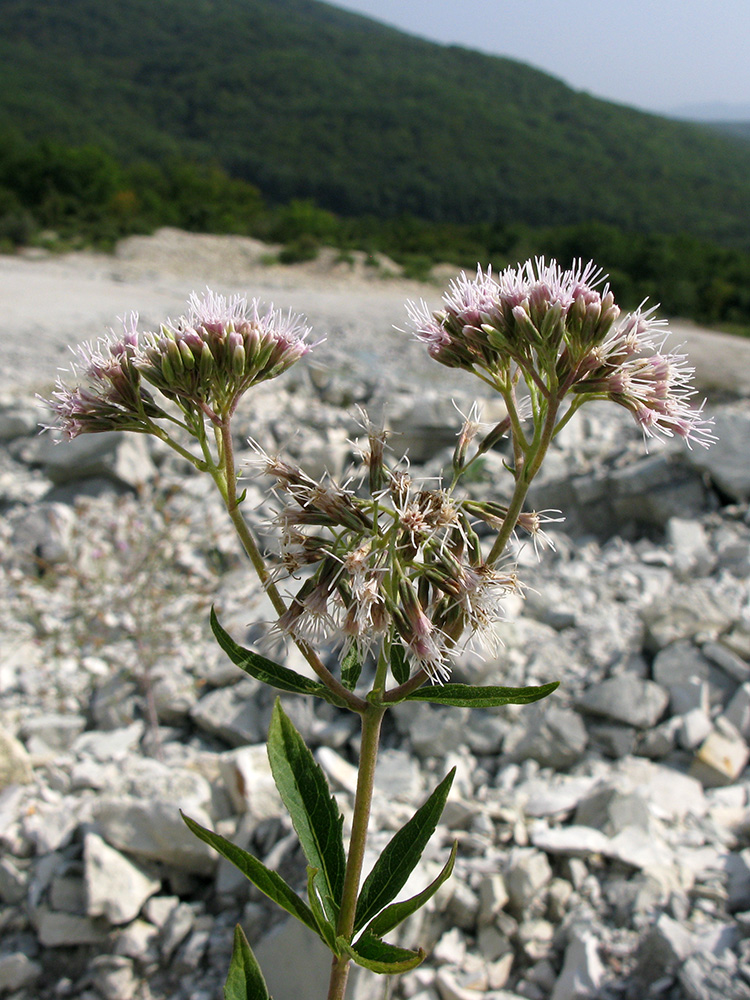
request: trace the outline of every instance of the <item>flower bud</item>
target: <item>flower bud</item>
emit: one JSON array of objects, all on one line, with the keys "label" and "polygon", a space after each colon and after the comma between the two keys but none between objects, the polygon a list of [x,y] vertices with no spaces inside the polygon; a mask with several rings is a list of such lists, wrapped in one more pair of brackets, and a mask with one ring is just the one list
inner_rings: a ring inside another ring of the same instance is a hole
[{"label": "flower bud", "polygon": [[503,437],[507,435],[511,427],[511,417],[507,416],[496,425],[477,446],[477,454],[483,454],[492,449],[498,444]]},{"label": "flower bud", "polygon": [[609,332],[614,323],[619,317],[620,313],[620,309],[615,303],[614,296],[611,291],[607,291],[602,297],[601,304],[601,313],[599,322],[598,337],[598,342],[601,342]]},{"label": "flower bud", "polygon": [[232,349],[232,371],[237,376],[242,376],[244,373],[246,360],[244,347],[241,342]]},{"label": "flower bud", "polygon": [[540,341],[544,351],[556,357],[564,332],[564,318],[561,303],[555,303],[546,313],[543,318],[540,329]]},{"label": "flower bud", "polygon": [[520,305],[513,308],[512,313],[516,328],[516,333],[517,343],[527,339],[535,348],[541,343],[541,338],[539,333],[527,310]]},{"label": "flower bud", "polygon": [[186,371],[191,371],[195,368],[196,362],[194,354],[189,345],[183,337],[178,342],[178,346],[182,359],[183,366]]},{"label": "flower bud", "polygon": [[168,386],[174,385],[177,381],[177,377],[169,357],[166,353],[162,355],[160,366],[162,375]]},{"label": "flower bud", "polygon": [[462,507],[469,513],[477,517],[497,530],[501,529],[507,515],[507,508],[491,501],[476,501],[469,499],[463,501]]},{"label": "flower bud", "polygon": [[202,345],[199,362],[199,375],[202,383],[207,384],[215,372],[215,363],[213,355],[208,344],[204,342]]}]

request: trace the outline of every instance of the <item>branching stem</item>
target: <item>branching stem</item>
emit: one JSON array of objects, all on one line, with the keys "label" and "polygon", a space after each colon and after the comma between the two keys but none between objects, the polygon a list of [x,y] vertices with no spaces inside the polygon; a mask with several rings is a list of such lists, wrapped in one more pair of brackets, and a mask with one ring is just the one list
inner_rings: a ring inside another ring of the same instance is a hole
[{"label": "branching stem", "polygon": [[522,463],[516,470],[516,485],[501,528],[488,557],[487,562],[491,565],[497,561],[503,553],[515,527],[532,480],[539,470],[555,432],[556,418],[561,399],[557,396],[548,400],[546,413],[544,421],[538,424],[534,438],[529,446]]}]

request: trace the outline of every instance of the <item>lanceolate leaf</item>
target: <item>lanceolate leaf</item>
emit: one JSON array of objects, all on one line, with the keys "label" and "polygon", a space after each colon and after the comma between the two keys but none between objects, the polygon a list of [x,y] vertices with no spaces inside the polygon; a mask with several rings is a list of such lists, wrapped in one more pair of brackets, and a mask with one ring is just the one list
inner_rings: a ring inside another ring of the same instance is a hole
[{"label": "lanceolate leaf", "polygon": [[341,950],[349,955],[355,963],[379,974],[396,974],[405,972],[418,966],[426,956],[424,950],[411,951],[389,944],[370,934],[365,932],[354,945],[349,944],[344,938],[340,937],[337,942]]},{"label": "lanceolate leaf", "polygon": [[229,970],[224,989],[224,1000],[271,1000],[261,971],[240,924],[235,927],[233,951]]},{"label": "lanceolate leaf", "polygon": [[345,858],[342,835],[343,818],[331,794],[323,772],[277,700],[273,712],[268,739],[268,755],[275,782],[289,813],[309,864],[318,870],[315,883],[328,920],[335,926],[342,894],[345,870]]},{"label": "lanceolate leaf", "polygon": [[406,700],[418,700],[457,707],[480,708],[494,707],[509,704],[526,704],[543,699],[557,689],[559,681],[539,686],[516,688],[492,686],[474,686],[456,683],[449,683],[442,685],[431,685],[420,688],[408,695]]},{"label": "lanceolate leaf", "polygon": [[356,642],[353,642],[343,659],[341,663],[341,679],[342,683],[348,690],[353,691],[359,679],[361,673],[363,662],[363,658]]},{"label": "lanceolate leaf", "polygon": [[236,665],[251,676],[264,683],[283,691],[320,697],[340,707],[344,704],[323,684],[303,676],[252,651],[239,646],[223,628],[212,607],[210,618],[210,624],[218,643]]},{"label": "lanceolate leaf", "polygon": [[334,927],[326,917],[321,904],[315,884],[315,877],[318,873],[318,870],[308,865],[307,874],[308,896],[310,907],[318,926],[320,936],[325,940],[329,948],[334,954],[338,954],[336,947],[336,936]]},{"label": "lanceolate leaf", "polygon": [[410,667],[402,644],[398,642],[394,642],[391,647],[390,660],[391,673],[398,684],[403,684],[409,679],[410,673]]},{"label": "lanceolate leaf", "polygon": [[284,880],[280,875],[265,866],[255,857],[219,835],[207,829],[183,814],[183,819],[192,832],[233,864],[262,892],[316,933],[320,934],[317,924],[311,911],[307,905]]},{"label": "lanceolate leaf", "polygon": [[392,901],[405,884],[416,865],[440,818],[455,774],[455,767],[438,786],[415,814],[391,839],[363,884],[357,903],[354,928],[355,934]]},{"label": "lanceolate leaf", "polygon": [[437,877],[423,891],[404,901],[392,904],[380,913],[369,925],[365,932],[373,935],[379,938],[386,934],[423,906],[437,891],[440,887],[451,875],[454,865],[457,851],[458,843],[454,842],[448,861]]}]

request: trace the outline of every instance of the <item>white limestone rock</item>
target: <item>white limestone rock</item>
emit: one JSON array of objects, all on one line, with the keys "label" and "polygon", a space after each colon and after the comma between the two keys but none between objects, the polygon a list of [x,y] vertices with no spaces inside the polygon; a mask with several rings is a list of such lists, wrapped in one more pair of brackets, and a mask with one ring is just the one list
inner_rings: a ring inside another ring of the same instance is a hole
[{"label": "white limestone rock", "polygon": [[599,943],[593,934],[579,928],[573,928],[566,947],[562,969],[553,989],[550,1000],[584,1000],[598,997],[606,971],[599,955]]},{"label": "white limestone rock", "polygon": [[74,740],[86,728],[86,720],[84,716],[76,713],[64,714],[50,713],[31,717],[23,722],[21,729],[21,736],[31,753],[49,756],[55,752],[61,752],[68,751]]},{"label": "white limestone rock", "polygon": [[750,495],[750,415],[742,405],[722,409],[714,414],[714,427],[718,440],[708,449],[693,449],[685,454],[685,460],[691,463],[697,468],[708,473],[711,478],[726,495],[736,500],[748,499]]},{"label": "white limestone rock", "polygon": [[90,970],[92,981],[99,995],[105,1000],[131,1000],[135,997],[140,978],[137,974],[133,960],[125,956],[113,955],[100,955],[95,957],[91,963]]},{"label": "white limestone rock", "polygon": [[[96,821],[104,839],[116,849],[143,859],[158,861],[182,870],[207,875],[214,871],[218,857],[211,848],[192,833],[183,821],[176,804],[161,800],[142,800],[132,797],[124,796],[117,798],[104,798],[97,803],[95,810]],[[192,808],[190,817],[208,829],[212,827],[211,818],[202,809]]]},{"label": "white limestone rock", "polygon": [[533,778],[516,789],[518,799],[522,801],[526,799],[523,806],[525,814],[530,817],[539,818],[569,813],[576,809],[579,803],[590,794],[598,780],[595,776],[580,775],[572,776],[563,774],[556,775],[551,779]]},{"label": "white limestone rock", "polygon": [[722,731],[715,729],[707,736],[697,752],[691,768],[691,774],[703,783],[704,787],[712,787],[731,784],[739,778],[750,758],[750,749],[737,731],[730,725],[725,725]]},{"label": "white limestone rock", "polygon": [[261,744],[241,748],[220,755],[219,760],[220,773],[237,813],[249,813],[255,823],[281,815],[285,810],[275,784],[269,763],[266,745]]},{"label": "white limestone rock", "polygon": [[180,902],[171,909],[162,929],[161,942],[160,946],[162,957],[169,961],[177,949],[192,931],[195,925],[196,917],[195,909],[188,902]]},{"label": "white limestone rock", "polygon": [[669,696],[665,690],[653,681],[645,680],[631,673],[627,672],[608,679],[589,688],[579,700],[578,704],[584,711],[602,716],[641,729],[650,728],[658,722],[668,704]]},{"label": "white limestone rock", "polygon": [[482,878],[479,884],[479,898],[480,904],[477,919],[479,926],[491,924],[499,913],[506,905],[510,899],[504,878],[501,873],[491,873]]},{"label": "white limestone rock", "polygon": [[575,814],[575,824],[588,826],[601,831],[611,837],[627,826],[632,825],[639,826],[644,829],[648,829],[651,816],[646,799],[635,792],[622,790],[611,783],[600,784],[592,793],[580,802]]},{"label": "white limestone rock", "polygon": [[29,987],[41,977],[43,969],[40,963],[30,958],[22,952],[12,952],[0,955],[0,994],[12,993]]},{"label": "white limestone rock", "polygon": [[[650,604],[643,608],[642,614],[646,630],[646,647],[656,651],[662,650],[673,643],[696,639],[704,642],[715,638],[728,629],[736,613],[728,601],[717,590],[711,580],[702,579],[687,583],[676,583],[656,596]],[[658,676],[655,668],[654,679],[659,683],[664,683],[663,677]],[[687,676],[691,676],[696,670],[688,669]]]},{"label": "white limestone rock", "polygon": [[601,832],[590,827],[579,825],[571,825],[551,828],[541,821],[532,825],[530,832],[531,842],[538,849],[550,854],[557,854],[576,857],[589,857],[593,854],[607,854],[610,844],[610,838]]},{"label": "white limestone rock", "polygon": [[707,804],[701,783],[695,778],[670,767],[638,757],[631,757],[619,761],[613,771],[611,779],[619,789],[636,793],[648,802],[650,810],[654,816],[665,821],[674,822],[691,815],[697,817],[705,815]]},{"label": "white limestone rock", "polygon": [[544,852],[531,848],[514,848],[511,852],[504,875],[511,906],[517,913],[523,913],[539,900],[552,876],[552,869]]},{"label": "white limestone rock", "polygon": [[571,766],[582,756],[589,739],[583,721],[578,713],[573,710],[556,706],[533,705],[526,708],[518,723],[517,732],[510,735],[503,750],[517,761],[531,757],[543,766],[564,769]]},{"label": "white limestone rock", "polygon": [[121,929],[117,936],[115,942],[115,954],[135,959],[142,963],[152,963],[158,960],[158,951],[159,929],[152,923],[143,919],[137,919]]},{"label": "white limestone rock", "polygon": [[257,699],[260,683],[250,678],[244,678],[231,687],[221,688],[209,692],[202,697],[189,712],[192,720],[198,727],[211,735],[219,738],[231,746],[244,746],[248,744],[257,744],[265,739],[267,725]]},{"label": "white limestone rock", "polygon": [[41,439],[36,460],[43,465],[46,475],[57,485],[94,477],[107,479],[117,484],[136,489],[151,481],[157,473],[145,435],[106,432],[91,435],[83,435],[72,440],[58,443],[47,437]]},{"label": "white limestone rock", "polygon": [[0,726],[0,791],[13,785],[22,784],[28,784],[33,781],[33,770],[30,757],[22,743],[11,734]]},{"label": "white limestone rock", "polygon": [[86,911],[89,917],[103,916],[113,925],[125,924],[135,919],[147,899],[159,891],[161,882],[108,845],[103,839],[93,832],[88,832],[84,840],[84,868]]},{"label": "white limestone rock", "polygon": [[679,576],[684,579],[694,576],[705,576],[711,571],[716,562],[716,558],[710,547],[704,527],[698,520],[672,516],[667,523],[665,532],[667,542],[674,555],[674,565]]},{"label": "white limestone rock", "polygon": [[737,690],[727,705],[723,714],[725,719],[732,724],[745,740],[750,740],[750,683],[743,683]]},{"label": "white limestone rock", "polygon": [[102,945],[106,942],[110,928],[106,921],[101,918],[93,918],[54,911],[44,905],[36,909],[33,916],[38,938],[41,944],[46,947],[76,946],[83,945]]},{"label": "white limestone rock", "polygon": [[710,717],[706,711],[701,708],[694,708],[682,715],[680,729],[678,733],[678,741],[685,750],[695,750],[709,735],[713,727]]},{"label": "white limestone rock", "polygon": [[707,642],[702,647],[702,651],[705,656],[719,667],[731,678],[741,684],[750,681],[750,664],[727,645],[720,641],[718,642]]},{"label": "white limestone rock", "polygon": [[661,977],[674,974],[680,965],[694,952],[696,945],[693,935],[679,923],[663,912],[641,943],[638,955],[638,963],[635,975],[637,980],[644,986],[649,986]]},{"label": "white limestone rock", "polygon": [[298,1000],[302,997],[325,996],[328,986],[330,970],[330,953],[320,946],[320,940],[297,920],[290,919],[275,928],[252,949],[262,970],[270,993],[275,1000]]}]

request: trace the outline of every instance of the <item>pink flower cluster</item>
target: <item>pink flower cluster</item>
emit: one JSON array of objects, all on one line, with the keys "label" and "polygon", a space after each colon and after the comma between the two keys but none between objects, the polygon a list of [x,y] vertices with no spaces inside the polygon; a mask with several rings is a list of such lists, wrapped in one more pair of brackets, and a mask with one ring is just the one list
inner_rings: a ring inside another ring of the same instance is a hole
[{"label": "pink flower cluster", "polygon": [[118,337],[111,331],[109,337],[100,338],[96,343],[84,343],[77,348],[79,363],[71,366],[77,383],[71,388],[59,377],[52,398],[44,401],[50,406],[65,437],[72,439],[80,434],[118,430],[149,432],[151,419],[164,415],[164,411],[156,404],[151,394],[142,386],[140,373],[136,363],[138,349],[137,314],[131,314],[123,323],[123,333]]},{"label": "pink flower cluster", "polygon": [[693,442],[707,448],[716,440],[712,427],[712,420],[703,416],[704,402],[695,408],[691,402],[697,392],[691,383],[695,371],[684,354],[663,351],[666,337],[665,323],[654,318],[654,308],[644,311],[638,309],[623,320],[602,343],[591,349],[578,367],[571,388],[573,392],[587,397],[608,399],[629,409],[646,436],[682,437],[690,447]]},{"label": "pink flower cluster", "polygon": [[144,378],[168,397],[190,403],[203,402],[221,413],[233,410],[242,394],[254,384],[279,376],[312,349],[306,341],[310,329],[297,316],[270,308],[261,315],[257,298],[249,302],[238,294],[228,299],[208,290],[203,296],[190,295],[188,315],[162,326],[159,333],[145,333],[137,363]]},{"label": "pink flower cluster", "polygon": [[620,313],[608,288],[596,290],[603,280],[602,272],[591,263],[564,270],[554,261],[547,265],[542,258],[503,270],[496,278],[489,267],[484,273],[480,266],[474,279],[463,273],[451,283],[442,310],[431,313],[425,302],[407,304],[411,324],[418,339],[426,344],[431,357],[445,365],[483,371],[492,376],[502,374],[513,361],[523,367],[533,362],[535,352],[546,357],[557,356],[564,343],[602,339]]},{"label": "pink flower cluster", "polygon": [[584,265],[579,261],[566,271],[556,262],[537,258],[493,276],[490,268],[470,279],[464,272],[452,282],[441,310],[431,313],[425,302],[407,304],[411,328],[433,358],[446,366],[467,369],[503,392],[516,369],[544,395],[559,402],[569,391],[592,398],[609,399],[628,408],[646,435],[679,436],[707,447],[714,440],[710,420],[690,404],[696,392],[691,383],[694,372],[680,353],[664,353],[665,323],[641,308],[623,318],[602,273],[592,262]]},{"label": "pink flower cluster", "polygon": [[208,290],[202,296],[191,294],[187,315],[163,325],[159,332],[138,332],[135,313],[125,321],[123,333],[119,337],[112,332],[96,344],[79,347],[80,364],[72,366],[76,382],[72,388],[61,378],[49,403],[65,436],[72,438],[79,434],[113,430],[153,431],[152,419],[167,416],[144,383],[179,405],[221,418],[231,414],[244,392],[254,385],[282,374],[313,347],[306,341],[310,330],[299,317],[270,308],[261,314],[258,301],[236,296],[227,298]]}]

